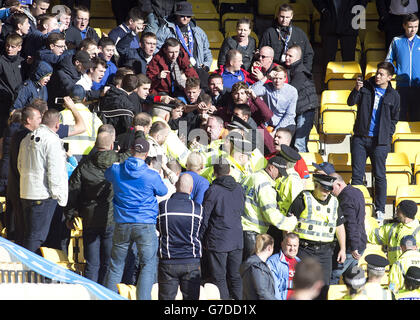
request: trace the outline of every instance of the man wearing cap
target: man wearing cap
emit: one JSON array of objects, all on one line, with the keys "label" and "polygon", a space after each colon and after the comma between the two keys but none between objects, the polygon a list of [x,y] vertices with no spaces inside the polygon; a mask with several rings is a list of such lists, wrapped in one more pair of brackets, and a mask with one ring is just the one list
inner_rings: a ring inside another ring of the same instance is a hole
[{"label": "man wearing cap", "polygon": [[315,173],[320,174],[330,175],[336,172],[333,164],[332,164],[328,162],[323,162],[319,164],[315,163],[312,163],[315,169]]},{"label": "man wearing cap", "polygon": [[389,274],[389,288],[395,293],[404,288],[404,278],[408,270],[411,266],[420,267],[420,253],[416,244],[416,239],[411,235],[407,235],[402,238],[400,244],[401,249],[403,253],[402,253],[398,259],[391,267]]},{"label": "man wearing cap", "polygon": [[[73,101],[76,108],[85,123],[86,130],[82,133],[64,138],[63,141],[69,145],[68,152],[75,156],[79,162],[84,155],[88,155],[89,153],[95,145],[96,140],[99,127],[103,124],[97,114],[90,111],[88,107],[84,104],[85,98],[85,90],[80,86],[76,85],[73,89],[70,97]],[[64,125],[75,125],[75,120],[73,114],[70,110],[66,108],[60,112],[62,119],[61,123]]]},{"label": "man wearing cap", "polygon": [[286,171],[283,158],[276,156],[269,159],[265,168],[250,175],[243,180],[242,185],[245,191],[245,209],[242,218],[242,223],[244,238],[244,251],[243,260],[245,260],[253,253],[257,234],[266,234],[271,224],[278,229],[291,232],[296,227],[296,217],[292,216],[288,217],[282,214],[278,208],[277,199],[277,193],[275,187],[275,182],[279,177],[281,173]]},{"label": "man wearing cap", "polygon": [[[337,262],[337,259],[334,259],[338,253],[336,249],[334,253],[332,276],[330,284],[338,284],[341,275],[345,272],[358,264],[358,262],[366,248],[367,238],[365,226],[365,200],[362,192],[358,189],[349,184],[346,184],[341,176],[334,172],[328,174],[336,179],[333,184],[332,194],[338,199],[339,205],[338,211],[341,211],[345,219],[344,225],[346,237],[346,261],[342,264]],[[324,166],[325,171],[329,172],[328,165]]]},{"label": "man wearing cap", "polygon": [[207,88],[208,83],[208,72],[212,63],[212,55],[207,35],[196,23],[192,18],[193,15],[192,4],[186,1],[182,1],[175,4],[174,14],[166,19],[164,24],[156,31],[157,41],[157,49],[161,48],[166,40],[171,37],[178,39],[189,58],[192,65],[196,70],[200,77],[202,88]]},{"label": "man wearing cap", "polygon": [[149,144],[145,139],[137,138],[132,145],[132,156],[122,163],[115,163],[105,171],[105,178],[112,184],[114,192],[113,204],[115,225],[110,265],[104,281],[104,286],[118,293],[117,284],[121,282],[130,241],[135,242],[138,250],[140,269],[137,284],[137,300],[150,300],[152,287],[155,280],[157,269],[157,256],[158,240],[156,232],[156,220],[158,213],[158,204],[155,196],[164,196],[168,191],[158,172],[149,168],[145,162],[149,149]]},{"label": "man wearing cap", "polygon": [[395,298],[394,294],[390,290],[382,288],[381,283],[382,279],[385,275],[386,266],[390,263],[388,260],[382,256],[375,254],[370,254],[365,257],[365,261],[367,262],[367,268],[368,280],[365,286],[363,294],[367,297],[367,300],[394,300]]},{"label": "man wearing cap", "polygon": [[368,235],[368,241],[371,243],[377,244],[385,246],[385,251],[387,254],[388,259],[391,265],[399,258],[402,252],[400,245],[402,238],[407,235],[411,235],[416,239],[416,243],[420,241],[420,224],[419,220],[415,218],[417,211],[417,204],[411,200],[402,200],[398,206],[397,205],[396,214],[397,221],[390,223],[384,225],[371,231]]},{"label": "man wearing cap", "polygon": [[84,51],[77,51],[74,56],[70,55],[66,56],[60,63],[57,70],[52,73],[51,80],[48,85],[48,90],[49,94],[48,99],[48,106],[57,106],[54,98],[60,97],[69,96],[73,88],[77,81],[81,79],[81,76],[87,72],[91,68],[96,68],[95,64],[92,62],[88,53]]},{"label": "man wearing cap", "polygon": [[396,300],[420,300],[420,268],[415,266],[411,266],[407,271],[407,272],[404,277],[406,289],[400,290],[396,296]]},{"label": "man wearing cap", "polygon": [[294,232],[298,234],[300,238],[300,248],[298,256],[302,259],[309,256],[317,258],[323,267],[324,277],[324,286],[319,298],[326,299],[332,271],[332,258],[335,245],[335,237],[337,238],[340,249],[337,256],[337,263],[344,263],[346,256],[344,218],[343,213],[338,208],[338,200],[331,193],[333,189],[333,184],[336,178],[327,175],[317,174],[313,174],[314,186],[314,190],[310,191],[304,190],[298,195],[291,205],[288,211],[288,215],[297,216],[298,222]]}]

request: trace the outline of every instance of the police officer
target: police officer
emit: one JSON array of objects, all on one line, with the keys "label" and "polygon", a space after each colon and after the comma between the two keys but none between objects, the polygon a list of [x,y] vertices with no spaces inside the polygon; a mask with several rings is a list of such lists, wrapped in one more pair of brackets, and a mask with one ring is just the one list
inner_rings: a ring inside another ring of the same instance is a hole
[{"label": "police officer", "polygon": [[389,277],[390,282],[389,287],[395,294],[404,287],[404,277],[409,267],[413,266],[420,267],[420,253],[418,250],[416,243],[416,239],[411,235],[407,235],[402,238],[400,244],[401,249],[403,253],[401,255],[396,262],[392,265],[390,270]]},{"label": "police officer", "polygon": [[286,169],[286,164],[284,158],[278,156],[269,159],[265,168],[254,173],[245,178],[242,183],[245,193],[245,209],[242,216],[242,223],[244,238],[244,252],[243,259],[245,260],[253,253],[257,234],[266,234],[270,225],[274,226],[278,229],[291,232],[295,227],[297,221],[295,216],[287,217],[280,212],[276,200],[277,193],[275,189],[275,181],[280,175],[285,173]]},{"label": "police officer", "polygon": [[387,259],[382,256],[375,254],[370,254],[365,257],[367,264],[368,280],[362,293],[366,296],[367,300],[394,300],[395,298],[394,294],[388,289],[384,289],[381,285],[381,279],[385,276],[386,266],[390,263]]},{"label": "police officer", "polygon": [[398,206],[396,211],[397,219],[399,221],[386,224],[369,232],[368,237],[368,242],[385,246],[385,252],[387,252],[387,256],[390,264],[394,264],[402,252],[400,242],[403,237],[407,235],[411,235],[416,239],[416,243],[420,241],[420,224],[419,220],[415,218],[417,211],[417,206],[415,202],[411,200],[402,200]]},{"label": "police officer", "polygon": [[363,293],[363,289],[367,279],[366,280],[365,271],[361,267],[357,266],[353,266],[346,271],[343,275],[343,280],[347,287],[348,292],[341,300],[365,300],[361,297],[364,297]]},{"label": "police officer", "polygon": [[317,258],[323,267],[324,277],[324,286],[318,299],[326,299],[332,271],[332,257],[335,244],[335,236],[337,236],[338,243],[340,247],[337,258],[338,263],[344,263],[346,257],[345,240],[344,217],[338,210],[338,199],[330,194],[333,189],[333,183],[336,178],[327,175],[313,174],[314,190],[310,191],[304,190],[298,195],[291,205],[287,214],[297,216],[298,222],[294,232],[298,234],[300,238],[300,244],[298,257],[302,259],[309,256]]},{"label": "police officer", "polygon": [[420,300],[420,268],[415,266],[410,266],[412,267],[408,268],[407,272],[404,277],[405,281],[405,288],[407,289],[400,290],[396,296],[397,301],[398,300]]}]

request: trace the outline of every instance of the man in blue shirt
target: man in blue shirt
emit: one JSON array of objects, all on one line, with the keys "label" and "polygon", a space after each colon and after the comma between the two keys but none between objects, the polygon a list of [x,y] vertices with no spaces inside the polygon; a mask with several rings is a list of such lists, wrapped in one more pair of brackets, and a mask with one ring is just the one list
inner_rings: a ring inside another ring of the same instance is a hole
[{"label": "man in blue shirt", "polygon": [[420,38],[417,34],[419,26],[419,18],[414,14],[410,14],[404,17],[403,23],[403,27],[405,31],[403,35],[394,38],[390,46],[386,61],[394,64],[396,76],[396,85],[401,98],[401,109],[399,121],[420,121],[420,113],[417,101],[420,90]]},{"label": "man in blue shirt", "polygon": [[102,37],[98,43],[99,53],[99,57],[103,58],[106,62],[107,67],[105,73],[100,82],[93,81],[92,90],[102,90],[109,82],[110,84],[112,80],[117,71],[117,67],[112,61],[115,51],[115,44],[111,39],[107,37]]},{"label": "man in blue shirt", "polygon": [[362,185],[364,179],[367,156],[371,159],[375,181],[375,192],[374,196],[376,214],[379,223],[383,223],[387,191],[386,171],[385,167],[387,155],[390,150],[392,136],[399,118],[400,100],[400,96],[396,90],[392,88],[390,83],[394,73],[394,68],[392,64],[388,62],[382,62],[378,64],[376,75],[365,81],[358,79],[355,87],[350,94],[347,102],[349,106],[357,105],[357,115],[353,130],[354,134],[352,138],[351,146],[352,158],[352,185]]},{"label": "man in blue shirt", "polygon": [[226,55],[226,63],[224,66],[220,66],[219,73],[222,77],[223,81],[223,88],[229,91],[231,90],[233,85],[238,82],[243,81],[250,85],[249,73],[241,67],[243,63],[242,58],[242,53],[235,49],[230,49]]},{"label": "man in blue shirt", "polygon": [[191,200],[193,200],[198,203],[202,204],[204,197],[205,193],[209,187],[209,181],[203,177],[199,174],[203,168],[203,159],[199,152],[192,152],[188,157],[186,165],[186,169],[187,169],[186,173],[190,174],[193,180],[193,188],[190,195]]}]

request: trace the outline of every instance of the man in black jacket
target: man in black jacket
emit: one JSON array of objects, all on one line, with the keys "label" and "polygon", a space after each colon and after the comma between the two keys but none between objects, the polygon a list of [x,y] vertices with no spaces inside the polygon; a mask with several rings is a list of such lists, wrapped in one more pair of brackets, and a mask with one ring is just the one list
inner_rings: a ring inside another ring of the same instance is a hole
[{"label": "man in black jacket", "polygon": [[184,300],[198,300],[200,295],[200,281],[201,277],[200,266],[200,262],[202,247],[200,240],[199,235],[203,213],[202,206],[198,203],[189,199],[191,193],[193,188],[193,178],[189,173],[182,174],[176,184],[176,192],[168,199],[159,203],[159,213],[156,227],[160,234],[159,239],[159,263],[158,272],[159,294],[159,300],[175,300],[179,285]]},{"label": "man in black jacket", "polygon": [[82,40],[86,38],[90,38],[94,40],[98,43],[100,39],[98,35],[94,29],[89,26],[90,13],[88,8],[83,6],[79,6],[74,9],[74,16],[72,25],[67,29],[66,34],[66,43],[69,49],[73,49],[78,47]]},{"label": "man in black jacket", "polygon": [[105,131],[98,134],[95,145],[96,152],[92,153],[83,161],[77,166],[70,178],[69,183],[69,198],[65,213],[67,224],[70,227],[77,210],[79,216],[83,219],[83,237],[84,255],[86,262],[85,277],[93,281],[103,284],[103,280],[109,265],[112,245],[113,228],[113,189],[111,184],[105,179],[104,174],[105,170],[115,162],[123,162],[130,156],[130,152],[122,153],[118,153],[113,150],[114,146],[114,135]]},{"label": "man in black jacket", "polygon": [[242,300],[242,282],[239,271],[242,260],[243,241],[241,217],[244,211],[245,203],[245,196],[241,185],[237,183],[233,177],[229,175],[230,170],[230,166],[226,159],[220,158],[219,163],[214,165],[214,173],[216,178],[206,192],[203,200],[204,216],[202,230],[203,242],[207,255],[209,272],[210,276],[219,289],[221,299],[229,299]]},{"label": "man in black jacket", "polygon": [[358,189],[345,183],[342,177],[336,173],[329,174],[337,179],[333,182],[333,189],[332,194],[337,197],[339,204],[339,209],[343,214],[345,218],[344,226],[346,235],[346,259],[343,264],[337,263],[338,246],[336,246],[332,262],[332,271],[330,285],[339,284],[340,276],[353,267],[358,265],[359,260],[363,254],[366,248],[367,238],[365,227],[365,200],[362,192]]},{"label": "man in black jacket", "polygon": [[366,162],[368,156],[371,160],[375,182],[375,193],[374,198],[376,214],[379,223],[383,223],[387,191],[386,169],[385,167],[387,155],[390,150],[390,146],[397,122],[399,118],[400,104],[400,97],[397,91],[393,89],[390,82],[394,73],[394,68],[392,64],[388,62],[382,62],[378,64],[376,75],[365,81],[357,80],[356,85],[348,97],[347,104],[350,106],[357,105],[357,115],[353,130],[354,134],[351,142],[352,164],[352,185],[362,185],[365,172]]},{"label": "man in black jacket", "polygon": [[299,45],[302,49],[303,63],[308,70],[312,72],[312,67],[314,52],[307,36],[303,30],[296,26],[292,25],[293,13],[293,8],[288,4],[284,4],[279,7],[275,22],[273,20],[273,26],[267,29],[263,34],[259,44],[260,49],[265,46],[270,46],[274,51],[274,62],[279,64],[285,61],[285,55],[288,49],[293,45]]},{"label": "man in black jacket", "polygon": [[322,38],[322,42],[324,51],[324,56],[323,63],[325,68],[329,61],[335,61],[335,58],[338,47],[338,39],[340,41],[342,61],[355,61],[355,51],[359,27],[357,25],[356,10],[358,6],[366,7],[368,0],[312,0],[312,3],[321,15],[319,32]]},{"label": "man in black jacket", "polygon": [[299,45],[293,45],[287,50],[284,65],[288,72],[288,83],[297,89],[298,93],[298,98],[296,106],[296,116],[295,120],[296,124],[296,129],[294,137],[294,147],[300,152],[308,152],[307,144],[314,122],[316,108],[319,108],[319,102],[314,82],[312,77],[312,73],[304,66],[302,59],[302,51]]}]

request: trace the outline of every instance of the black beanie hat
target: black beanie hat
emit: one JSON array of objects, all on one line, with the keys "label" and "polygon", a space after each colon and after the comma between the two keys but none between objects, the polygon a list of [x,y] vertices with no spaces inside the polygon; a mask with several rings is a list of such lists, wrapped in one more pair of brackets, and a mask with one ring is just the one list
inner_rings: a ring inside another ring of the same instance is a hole
[{"label": "black beanie hat", "polygon": [[410,200],[404,200],[400,202],[398,206],[399,210],[407,217],[411,219],[414,219],[416,215],[417,211],[417,205],[414,201]]}]

